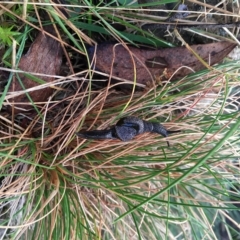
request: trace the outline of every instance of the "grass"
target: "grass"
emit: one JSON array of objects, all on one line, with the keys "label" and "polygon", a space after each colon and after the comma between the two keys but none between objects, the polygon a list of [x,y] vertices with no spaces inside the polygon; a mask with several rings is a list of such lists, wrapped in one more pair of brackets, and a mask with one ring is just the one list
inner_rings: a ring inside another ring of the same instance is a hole
[{"label": "grass", "polygon": [[[51,4],[26,1],[22,3],[9,3],[2,1],[1,21],[8,25],[14,24],[13,33],[19,31],[21,35],[11,35],[18,42],[17,49],[5,46],[4,63],[12,73],[0,99],[0,106],[4,108],[17,93],[8,91],[11,78],[16,70],[12,67],[12,57],[16,51],[16,66],[23,53],[28,41],[32,38],[30,28],[37,28],[47,22],[42,22],[36,17],[41,9],[46,8],[62,33],[62,41],[69,56],[66,60],[69,65],[65,68],[66,76],[56,76],[56,80],[50,84],[56,88],[53,97],[46,102],[44,109],[38,109],[32,114],[20,114],[14,118],[4,110],[0,116],[0,177],[1,181],[0,196],[0,239],[206,239],[220,239],[227,234],[228,239],[239,239],[239,159],[240,155],[239,70],[239,61],[228,60],[215,66],[216,71],[203,70],[178,81],[167,82],[154,88],[148,87],[143,91],[125,92],[115,90],[124,83],[98,85],[100,81],[107,83],[109,77],[97,75],[81,62],[90,63],[85,49],[99,38],[102,42],[111,40],[128,42],[136,45],[143,43],[155,46],[173,46],[174,44],[142,30],[140,26],[146,16],[153,21],[158,21],[161,17],[148,14],[137,3],[131,6],[121,5],[122,1],[96,5],[92,2],[82,1],[79,5],[65,6],[71,13],[69,21],[65,21],[65,17],[59,13],[55,5]],[[146,133],[129,142],[121,142],[117,140],[84,140],[76,137],[75,133],[82,129],[103,129],[115,123],[120,117],[134,115],[146,120],[161,122],[168,129],[182,131],[167,137],[171,147],[167,147],[166,139],[160,136]],[[128,27],[126,31],[120,31],[112,26],[111,22],[120,23]],[[42,83],[34,89],[47,87],[50,83]],[[219,7],[221,13],[236,15]],[[34,78],[41,79],[41,74]],[[155,5],[150,3],[143,6]]]}]

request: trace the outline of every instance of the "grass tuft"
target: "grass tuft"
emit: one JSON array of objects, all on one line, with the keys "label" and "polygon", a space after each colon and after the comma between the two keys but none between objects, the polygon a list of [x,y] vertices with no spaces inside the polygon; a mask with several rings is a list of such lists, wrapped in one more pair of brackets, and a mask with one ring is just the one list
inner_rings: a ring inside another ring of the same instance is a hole
[{"label": "grass tuft", "polygon": [[[28,91],[50,87],[56,90],[43,107],[28,113],[21,113],[14,118],[6,111],[1,112],[0,121],[0,238],[8,239],[220,239],[221,233],[218,226],[222,227],[232,239],[239,239],[239,161],[240,153],[239,72],[239,61],[229,60],[214,66],[214,70],[205,70],[195,73],[178,81],[164,83],[153,88],[148,86],[144,91],[130,91],[116,90],[124,86],[125,82],[109,83],[108,76],[91,70],[87,52],[88,46],[94,44],[97,39],[121,41],[135,44],[147,43],[153,46],[172,46],[173,44],[143,31],[140,27],[146,13],[143,7],[148,7],[153,4],[137,5],[122,1],[115,1],[97,5],[87,1],[62,4],[62,8],[71,15],[69,19],[58,9],[60,5],[26,1],[12,4],[2,1],[1,18],[7,22],[10,15],[20,34],[15,36],[19,44],[15,62],[17,63],[31,36],[28,25],[38,30],[41,20],[35,15],[43,9],[47,10],[62,34],[59,40],[69,56],[64,58],[63,72],[61,76],[55,76],[55,81],[51,83],[42,83]],[[128,142],[122,142],[118,140],[85,140],[76,137],[76,131],[92,129],[104,129],[116,123],[119,118],[131,115],[147,120],[161,122],[168,130],[181,130],[166,139],[158,135],[145,133]],[[1,90],[0,106],[4,109],[19,92],[7,92],[10,82]],[[11,67],[12,51],[8,43],[5,47],[4,68],[10,71],[9,82],[13,74],[18,70]],[[123,25],[128,29],[122,32],[112,26],[113,21]],[[41,74],[26,73],[41,81]],[[19,9],[25,14],[16,16]]]}]

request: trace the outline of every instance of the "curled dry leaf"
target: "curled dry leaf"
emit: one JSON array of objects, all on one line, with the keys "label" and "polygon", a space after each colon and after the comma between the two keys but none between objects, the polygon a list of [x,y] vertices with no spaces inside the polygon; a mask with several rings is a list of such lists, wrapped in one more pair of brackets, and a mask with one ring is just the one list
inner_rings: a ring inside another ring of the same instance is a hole
[{"label": "curled dry leaf", "polygon": [[[21,58],[18,68],[23,71],[44,74],[49,75],[53,75],[53,77],[36,76],[46,82],[52,82],[54,79],[54,75],[59,74],[62,61],[62,57],[63,51],[60,43],[51,37],[47,35],[42,32],[40,32],[35,40],[32,44],[27,54]],[[15,113],[18,113],[19,111],[28,110],[33,107],[29,104],[23,104],[25,103],[29,103],[29,100],[26,94],[22,94],[10,100],[12,104],[11,103],[11,108],[13,105],[15,109]],[[52,93],[52,89],[49,87],[41,89],[35,91],[29,92],[29,94],[33,102],[43,102],[47,100]],[[19,76],[25,89],[32,88],[40,84],[23,74],[19,74]],[[12,82],[9,91],[20,91],[24,90],[21,84],[17,78]],[[52,25],[44,29],[53,35],[56,35],[55,31]]]},{"label": "curled dry leaf", "polygon": [[[146,85],[146,83],[152,80],[165,80],[171,78],[175,80],[183,77],[193,72],[188,68],[190,68],[194,71],[198,71],[204,69],[205,67],[190,50],[185,47],[167,48],[155,50],[143,49],[130,46],[124,46],[121,44],[98,44],[96,49],[93,47],[89,49],[89,53],[90,57],[93,61],[93,66],[95,69],[111,75],[111,76],[132,81],[134,80],[134,71],[136,73],[136,82],[142,84]],[[191,49],[201,57],[207,64],[212,65],[222,61],[225,56],[237,45],[231,42],[223,41],[215,43],[198,45],[192,45]],[[188,66],[183,68],[173,75],[174,72],[182,66]],[[136,72],[134,69],[134,64],[136,68]]]}]

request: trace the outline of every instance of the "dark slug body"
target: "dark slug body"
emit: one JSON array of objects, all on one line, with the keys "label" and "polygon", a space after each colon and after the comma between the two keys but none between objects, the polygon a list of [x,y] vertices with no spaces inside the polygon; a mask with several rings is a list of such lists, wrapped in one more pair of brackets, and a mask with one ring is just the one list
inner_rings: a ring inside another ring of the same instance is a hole
[{"label": "dark slug body", "polygon": [[[164,126],[159,123],[145,121],[140,119],[136,117],[127,117],[120,119],[116,124],[109,129],[103,130],[98,130],[88,131],[77,133],[77,136],[88,139],[118,139],[122,141],[127,141],[131,140],[137,135],[144,133],[144,132],[157,133],[165,137],[167,137],[169,133],[179,132],[177,131],[167,131],[164,127]],[[168,145],[169,147],[169,143],[167,141]]]},{"label": "dark slug body", "polygon": [[76,133],[77,135],[77,136],[88,139],[116,139],[116,136],[114,134],[114,129],[112,128],[105,130],[98,130],[88,131]]}]

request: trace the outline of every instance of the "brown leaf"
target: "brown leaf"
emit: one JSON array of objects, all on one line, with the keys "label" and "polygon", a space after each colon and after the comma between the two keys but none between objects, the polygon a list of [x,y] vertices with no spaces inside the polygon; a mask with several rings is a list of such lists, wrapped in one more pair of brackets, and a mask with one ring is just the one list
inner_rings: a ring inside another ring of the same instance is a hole
[{"label": "brown leaf", "polygon": [[[62,61],[62,48],[60,43],[54,39],[41,32],[40,32],[35,40],[32,44],[27,54],[20,59],[19,65],[19,69],[28,72],[38,73],[50,75],[55,75],[59,74],[60,69]],[[43,89],[37,90],[29,93],[30,96],[33,102],[45,102],[52,93],[52,89],[48,87]],[[21,94],[23,95],[18,96],[13,99],[14,103],[15,113],[23,110],[17,108],[28,110],[32,108],[32,106],[24,103],[29,103],[29,100],[26,94]],[[40,85],[35,81],[34,81],[23,74],[19,74],[20,77],[25,89],[31,88]],[[10,87],[10,91],[19,91],[23,90],[21,85],[17,78],[11,83]],[[52,82],[54,79],[54,77],[44,77],[36,76],[46,82]],[[55,36],[55,31],[52,26],[50,26],[44,30],[46,30]]]},{"label": "brown leaf", "polygon": [[[0,91],[1,93],[4,89],[4,87],[7,83],[7,80],[9,76],[9,72],[5,71],[1,69],[0,70]],[[3,67],[2,59],[3,59],[5,49],[0,47],[0,67]]]},{"label": "brown leaf", "polygon": [[[89,50],[90,59],[94,59],[95,69],[111,75],[114,77],[121,78],[132,81],[134,80],[134,67],[133,60],[136,67],[136,82],[142,84],[146,85],[147,82],[157,79],[165,80],[172,76],[172,75],[179,67],[184,66],[189,67],[195,71],[203,70],[206,67],[185,47],[167,48],[155,50],[143,49],[137,48],[130,46],[125,47],[120,44],[101,44],[97,46],[95,57],[94,54],[94,47]],[[192,45],[191,49],[196,53],[207,63],[211,65],[215,64],[223,60],[223,59],[237,44],[225,41],[215,43],[198,45]],[[184,67],[171,78],[175,80],[183,77],[193,72],[189,68]]]}]

